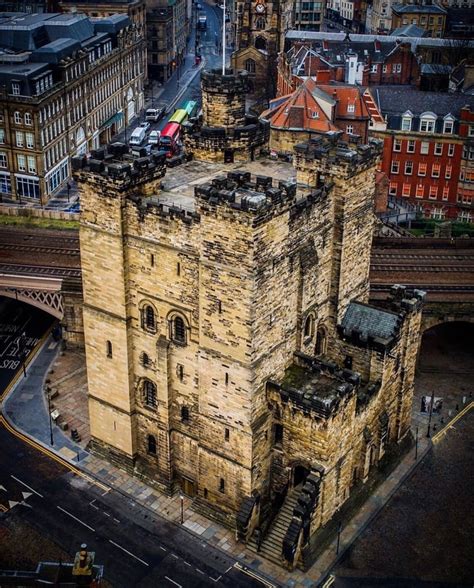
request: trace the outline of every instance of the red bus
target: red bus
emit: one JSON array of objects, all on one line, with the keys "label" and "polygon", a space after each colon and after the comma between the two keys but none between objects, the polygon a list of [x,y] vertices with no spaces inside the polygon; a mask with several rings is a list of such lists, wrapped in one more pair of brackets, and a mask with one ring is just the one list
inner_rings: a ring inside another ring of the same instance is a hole
[{"label": "red bus", "polygon": [[160,142],[160,148],[167,151],[167,156],[173,155],[177,150],[177,142],[180,137],[180,124],[176,123],[167,123],[163,129],[161,133]]}]

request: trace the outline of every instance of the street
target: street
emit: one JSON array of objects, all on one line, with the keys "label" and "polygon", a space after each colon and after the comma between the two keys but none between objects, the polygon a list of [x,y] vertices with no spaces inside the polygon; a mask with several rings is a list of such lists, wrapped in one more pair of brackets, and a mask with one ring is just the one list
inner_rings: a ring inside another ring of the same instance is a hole
[{"label": "street", "polygon": [[[105,565],[105,578],[112,586],[163,586],[200,587],[221,585],[225,586],[254,587],[263,585],[234,567],[235,561],[184,530],[160,518],[119,493],[70,471],[67,467],[14,436],[3,425],[0,429],[0,443],[2,447],[0,462],[0,512],[0,534],[9,547],[0,551],[0,569],[11,569],[17,559],[24,562],[28,555],[22,552],[22,545],[30,531],[45,541],[40,551],[43,560],[53,559],[58,547],[72,558],[81,543],[86,542],[89,549],[96,552],[96,562]],[[32,570],[36,562],[30,561]]]},{"label": "street", "polygon": [[30,305],[19,302],[9,298],[0,297],[0,397],[17,372],[22,369],[22,365],[32,350],[55,320],[52,316]]}]

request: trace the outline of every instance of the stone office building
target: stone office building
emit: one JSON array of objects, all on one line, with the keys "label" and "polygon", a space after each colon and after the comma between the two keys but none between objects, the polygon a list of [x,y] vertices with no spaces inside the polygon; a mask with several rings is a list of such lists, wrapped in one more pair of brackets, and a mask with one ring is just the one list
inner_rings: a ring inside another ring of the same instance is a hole
[{"label": "stone office building", "polygon": [[143,168],[139,174],[125,161],[107,165],[101,175],[83,168],[76,173],[82,191],[81,251],[84,291],[84,321],[92,444],[96,451],[170,493],[178,487],[195,498],[196,506],[236,529],[239,538],[252,544],[257,525],[266,533],[261,552],[291,567],[301,558],[301,548],[319,526],[326,524],[351,494],[355,485],[366,481],[386,452],[409,434],[416,357],[419,343],[422,293],[395,287],[389,308],[368,305],[370,253],[373,227],[374,176],[382,145],[376,140],[366,145],[341,143],[337,132],[295,147],[296,184],[242,171],[242,164],[224,176],[202,179],[182,207],[171,206],[158,190],[163,167],[146,158],[134,164]]},{"label": "stone office building", "polygon": [[126,15],[118,15],[92,20],[82,14],[54,14],[12,15],[2,14],[0,18],[0,196],[17,200],[26,200],[44,203],[65,185],[70,175],[70,159],[72,155],[84,154],[110,141],[112,136],[132,120],[143,107],[143,84],[145,57],[142,34]]}]

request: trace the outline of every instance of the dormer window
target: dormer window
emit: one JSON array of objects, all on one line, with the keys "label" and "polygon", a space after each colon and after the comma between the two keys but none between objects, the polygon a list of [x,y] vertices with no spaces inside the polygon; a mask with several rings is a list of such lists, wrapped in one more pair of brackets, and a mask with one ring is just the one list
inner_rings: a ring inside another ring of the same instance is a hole
[{"label": "dormer window", "polygon": [[347,111],[349,113],[354,113],[355,111],[355,104],[351,103],[353,104],[348,104]]},{"label": "dormer window", "polygon": [[12,82],[12,94],[15,95],[20,95],[20,83],[18,82]]},{"label": "dormer window", "polygon": [[454,128],[454,118],[449,115],[444,118],[443,129],[443,133],[446,134],[453,134]]},{"label": "dormer window", "polygon": [[401,129],[403,131],[411,131],[412,123],[413,114],[409,111],[408,111],[403,114],[402,118]]},{"label": "dormer window", "polygon": [[319,117],[319,113],[316,111],[310,111],[310,114],[311,118],[316,119],[320,118]]},{"label": "dormer window", "polygon": [[436,115],[432,113],[428,113],[421,115],[420,120],[420,129],[419,127],[420,132],[433,133],[435,130]]}]

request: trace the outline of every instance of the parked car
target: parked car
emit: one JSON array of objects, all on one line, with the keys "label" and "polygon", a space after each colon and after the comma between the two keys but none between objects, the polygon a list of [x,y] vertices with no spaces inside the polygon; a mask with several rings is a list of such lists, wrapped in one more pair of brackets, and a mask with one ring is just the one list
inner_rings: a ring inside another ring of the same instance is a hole
[{"label": "parked car", "polygon": [[160,137],[161,135],[160,131],[156,130],[153,130],[149,135],[148,140],[148,144],[153,145],[158,145],[160,141]]},{"label": "parked car", "polygon": [[154,122],[158,122],[163,116],[165,112],[165,108],[163,105],[162,107],[152,108],[146,110],[146,120],[149,121]]},{"label": "parked car", "polygon": [[140,125],[135,129],[133,131],[130,138],[129,143],[132,146],[138,146],[142,144],[145,138],[146,134],[146,129]]},{"label": "parked car", "polygon": [[146,133],[150,128],[151,126],[150,122],[145,121],[145,122],[140,123],[140,125],[139,126],[144,129]]}]

